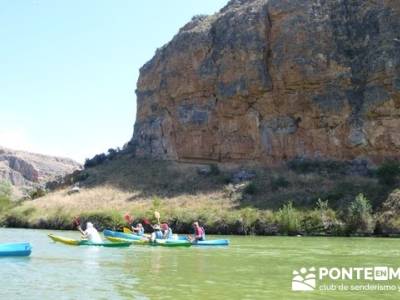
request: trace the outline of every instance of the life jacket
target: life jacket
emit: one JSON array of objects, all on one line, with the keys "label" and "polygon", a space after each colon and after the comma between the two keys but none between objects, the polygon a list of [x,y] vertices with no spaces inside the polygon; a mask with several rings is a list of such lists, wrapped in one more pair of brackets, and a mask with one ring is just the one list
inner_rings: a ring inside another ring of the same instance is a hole
[{"label": "life jacket", "polygon": [[163,234],[161,230],[158,230],[154,232],[155,234],[155,238],[158,239],[163,239]]},{"label": "life jacket", "polygon": [[171,229],[172,228],[168,228],[168,233],[166,238],[169,239],[173,239],[173,233]]},{"label": "life jacket", "polygon": [[195,235],[198,239],[199,238],[205,239],[205,232],[204,228],[199,226],[199,227],[195,229]]}]

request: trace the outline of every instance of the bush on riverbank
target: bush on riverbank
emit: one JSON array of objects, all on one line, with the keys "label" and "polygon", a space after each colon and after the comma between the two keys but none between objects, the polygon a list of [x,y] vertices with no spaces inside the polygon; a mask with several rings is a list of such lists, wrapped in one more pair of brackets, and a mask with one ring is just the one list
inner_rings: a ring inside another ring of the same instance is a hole
[{"label": "bush on riverbank", "polygon": [[[364,235],[371,234],[374,229],[373,217],[371,213],[371,207],[364,195],[358,195],[349,208],[349,212],[340,219],[337,212],[330,208],[327,201],[317,200],[314,210],[301,210],[294,207],[290,201],[277,211],[253,209],[255,208],[230,209],[222,210],[203,207],[195,211],[181,206],[171,207],[166,206],[161,199],[154,198],[151,207],[137,209],[127,212],[134,217],[135,223],[141,222],[145,219],[155,224],[154,210],[161,212],[161,222],[168,222],[176,233],[187,233],[192,231],[192,224],[196,219],[204,226],[208,234],[271,235],[347,235],[351,234]],[[74,214],[70,212],[59,209],[49,212],[46,216],[38,215],[34,208],[19,208],[9,211],[2,219],[2,225],[9,227],[18,227],[42,229],[62,229],[69,230],[74,229],[72,222],[73,217],[79,217],[84,228],[87,221],[91,222],[100,230],[107,229],[120,230],[127,225],[123,217],[127,211],[109,210],[82,212]],[[400,226],[400,219],[391,219],[386,222],[384,226]]]},{"label": "bush on riverbank", "polygon": [[9,209],[11,208],[13,204],[11,200],[11,185],[8,183],[4,182],[0,182],[0,213]]},{"label": "bush on riverbank", "polygon": [[351,204],[348,210],[347,225],[347,229],[349,233],[366,233],[368,234],[373,232],[375,226],[374,221],[372,214],[372,208],[368,200],[363,194],[359,194]]},{"label": "bush on riverbank", "polygon": [[[63,180],[66,184],[33,201],[25,201],[20,205],[13,203],[0,206],[0,222],[2,226],[61,229],[72,229],[72,218],[79,215],[83,223],[90,219],[99,229],[109,228],[120,229],[125,225],[122,216],[127,212],[134,216],[137,222],[145,218],[155,223],[154,214],[155,209],[161,213],[162,221],[168,222],[175,231],[181,233],[190,232],[192,221],[197,220],[204,225],[208,233],[231,234],[256,234],[265,235],[288,234],[322,235],[369,234],[389,234],[400,231],[400,212],[394,213],[397,202],[388,202],[384,208],[382,204],[393,189],[398,179],[395,164],[385,165],[377,169],[382,171],[370,171],[364,162],[345,163],[341,162],[301,160],[287,168],[228,169],[218,165],[210,167],[211,173],[198,172],[200,166],[196,165],[133,158],[124,152],[118,152],[118,158],[108,159],[104,162],[84,170],[77,175]],[[80,182],[80,193],[72,194],[68,193],[68,185]],[[361,192],[364,196],[363,200],[355,199]]]}]

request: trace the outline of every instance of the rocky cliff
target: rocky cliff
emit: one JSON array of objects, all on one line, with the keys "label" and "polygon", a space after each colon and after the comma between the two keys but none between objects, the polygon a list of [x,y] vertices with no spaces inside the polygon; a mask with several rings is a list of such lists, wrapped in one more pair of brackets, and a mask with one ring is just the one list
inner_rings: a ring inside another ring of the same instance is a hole
[{"label": "rocky cliff", "polygon": [[213,161],[224,162],[250,160],[268,164],[298,157],[345,159],[366,158],[377,160],[387,156],[399,156],[400,138],[400,0],[233,0],[216,14],[209,16],[197,16],[184,26],[170,42],[157,51],[153,58],[141,68],[137,88],[138,111],[133,138],[130,144],[137,155],[186,161]]},{"label": "rocky cliff", "polygon": [[63,176],[81,168],[81,165],[70,159],[30,153],[29,152],[17,151],[1,147],[0,148],[0,182],[9,182],[14,188],[15,196],[21,196],[28,191],[42,186],[48,181],[53,180],[59,176]]}]

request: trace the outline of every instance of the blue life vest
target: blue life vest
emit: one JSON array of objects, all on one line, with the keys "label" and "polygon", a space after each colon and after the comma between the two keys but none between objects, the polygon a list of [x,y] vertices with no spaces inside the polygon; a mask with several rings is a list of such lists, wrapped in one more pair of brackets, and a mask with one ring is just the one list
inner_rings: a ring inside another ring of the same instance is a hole
[{"label": "blue life vest", "polygon": [[172,239],[173,237],[173,233],[170,227],[168,230],[167,238],[166,236],[167,239]]},{"label": "blue life vest", "polygon": [[155,238],[158,239],[163,239],[163,235],[161,230],[157,230],[156,232],[155,230]]},{"label": "blue life vest", "polygon": [[137,233],[137,235],[142,236],[144,235],[144,228],[141,228]]}]

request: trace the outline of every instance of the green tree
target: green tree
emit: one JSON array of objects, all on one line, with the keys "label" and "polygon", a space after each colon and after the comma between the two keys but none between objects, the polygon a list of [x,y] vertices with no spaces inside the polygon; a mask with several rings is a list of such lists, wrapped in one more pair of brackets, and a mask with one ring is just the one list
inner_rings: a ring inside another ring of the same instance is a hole
[{"label": "green tree", "polygon": [[11,205],[11,192],[12,194],[11,184],[7,182],[0,182],[0,212],[5,210],[9,208]]},{"label": "green tree", "polygon": [[295,234],[299,231],[300,221],[299,215],[298,211],[294,208],[292,202],[290,202],[286,204],[278,211],[278,222],[281,233],[287,234],[292,235],[290,234]]},{"label": "green tree", "polygon": [[372,214],[372,209],[371,205],[366,197],[361,193],[356,196],[355,200],[350,204],[348,212],[348,217],[347,224],[349,233],[361,232],[362,233],[371,233],[373,229],[374,222]]},{"label": "green tree", "polygon": [[386,185],[391,186],[395,185],[398,181],[398,180],[400,173],[400,162],[395,160],[387,160],[377,169],[376,173],[380,183]]}]

